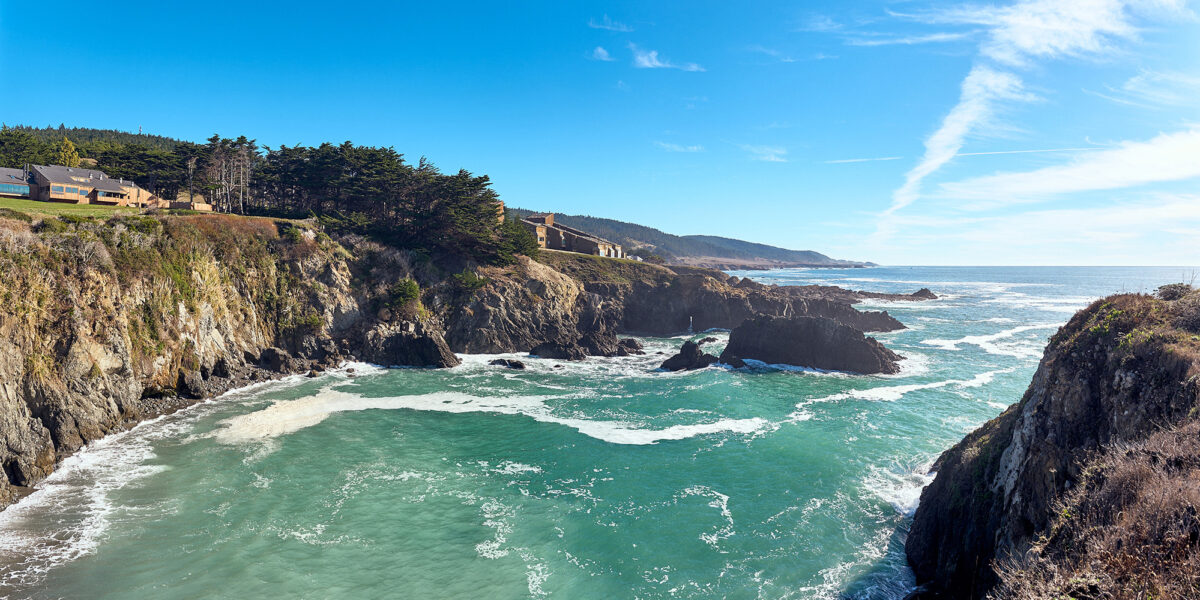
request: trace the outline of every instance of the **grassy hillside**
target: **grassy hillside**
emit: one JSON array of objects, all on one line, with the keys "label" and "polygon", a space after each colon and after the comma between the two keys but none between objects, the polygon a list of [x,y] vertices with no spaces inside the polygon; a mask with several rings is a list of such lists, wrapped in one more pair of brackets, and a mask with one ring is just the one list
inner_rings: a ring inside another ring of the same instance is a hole
[{"label": "grassy hillside", "polygon": [[[555,214],[556,222],[597,235],[623,245],[626,250],[634,253],[650,251],[672,261],[695,257],[749,261],[763,261],[822,266],[860,266],[864,263],[834,259],[814,251],[802,250],[792,250],[761,244],[717,236],[697,235],[680,236],[642,225],[610,219],[581,215]],[[525,217],[535,211],[512,207],[508,212],[513,216]]]}]

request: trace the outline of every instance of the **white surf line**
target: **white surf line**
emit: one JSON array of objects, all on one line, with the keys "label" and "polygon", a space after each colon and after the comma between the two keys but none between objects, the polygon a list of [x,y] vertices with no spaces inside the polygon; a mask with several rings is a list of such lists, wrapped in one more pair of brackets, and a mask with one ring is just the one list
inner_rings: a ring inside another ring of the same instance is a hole
[{"label": "white surf line", "polygon": [[944,350],[953,351],[961,350],[960,345],[965,344],[974,345],[991,354],[1023,357],[1026,353],[1015,353],[1000,347],[995,342],[1002,339],[1006,339],[1028,331],[1059,328],[1062,324],[1056,323],[1044,323],[1040,324],[1026,325],[1016,327],[993,334],[966,336],[957,340],[937,339],[928,339],[920,342],[924,345],[933,346]]},{"label": "white surf line", "polygon": [[891,402],[900,400],[904,395],[914,391],[929,389],[935,389],[951,386],[966,388],[981,387],[993,381],[996,375],[1013,372],[1017,368],[1013,367],[981,373],[968,380],[957,380],[953,379],[927,383],[877,387],[843,392],[823,397],[806,400],[796,404],[796,409],[782,422],[801,422],[812,418],[812,413],[806,410],[808,406],[819,403],[829,402],[852,399],[882,402]]},{"label": "white surf line", "polygon": [[672,426],[662,429],[639,428],[624,422],[563,417],[554,415],[544,402],[554,396],[479,397],[457,392],[440,392],[408,396],[372,398],[333,389],[325,389],[309,397],[279,402],[262,410],[228,419],[221,423],[224,427],[209,434],[219,442],[226,444],[241,444],[270,439],[317,425],[334,413],[376,409],[385,410],[407,409],[421,411],[459,413],[491,413],[527,416],[539,422],[559,424],[572,428],[587,436],[614,444],[645,445],[664,441],[685,439],[701,435],[724,432],[748,434],[755,433],[769,426],[770,422],[762,418],[734,419],[720,419],[715,422]]}]

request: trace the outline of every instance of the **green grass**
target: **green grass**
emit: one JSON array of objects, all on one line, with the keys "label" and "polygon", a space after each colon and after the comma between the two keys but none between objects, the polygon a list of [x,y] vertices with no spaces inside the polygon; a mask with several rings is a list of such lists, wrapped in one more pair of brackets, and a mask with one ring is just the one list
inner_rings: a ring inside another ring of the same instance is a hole
[{"label": "green grass", "polygon": [[142,209],[134,207],[114,207],[99,205],[86,205],[52,202],[45,202],[16,198],[0,197],[0,208],[6,208],[32,215],[51,216],[70,215],[92,217],[107,217],[126,214],[135,214],[140,213]]}]

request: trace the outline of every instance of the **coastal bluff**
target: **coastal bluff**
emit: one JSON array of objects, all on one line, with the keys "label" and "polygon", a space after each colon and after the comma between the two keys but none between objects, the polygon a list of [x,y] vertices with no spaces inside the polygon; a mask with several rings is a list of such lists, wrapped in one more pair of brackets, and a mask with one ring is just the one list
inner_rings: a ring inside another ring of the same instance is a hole
[{"label": "coastal bluff", "polygon": [[[884,311],[859,311],[852,305],[866,296],[839,288],[765,286],[708,269],[659,266],[631,261],[545,251],[535,260],[519,255],[507,266],[485,266],[458,259],[440,261],[352,234],[330,236],[315,219],[293,220],[227,215],[146,214],[96,218],[34,217],[11,211],[0,215],[0,445],[0,507],[12,503],[51,473],[62,459],[103,436],[237,387],[287,374],[315,374],[353,360],[392,366],[443,368],[461,363],[456,353],[524,352],[543,347],[562,357],[621,356],[643,352],[637,342],[617,334],[675,335],[689,329],[732,328],[759,316],[818,317],[858,331],[889,331],[904,327]],[[923,300],[906,294],[894,300]]]},{"label": "coastal bluff", "polygon": [[1200,453],[1200,292],[1179,284],[1162,288],[1157,296],[1125,294],[1099,300],[1077,314],[1052,337],[1030,385],[1021,400],[944,453],[933,466],[936,476],[923,492],[904,548],[921,587],[913,598],[1192,598],[1200,587]]}]

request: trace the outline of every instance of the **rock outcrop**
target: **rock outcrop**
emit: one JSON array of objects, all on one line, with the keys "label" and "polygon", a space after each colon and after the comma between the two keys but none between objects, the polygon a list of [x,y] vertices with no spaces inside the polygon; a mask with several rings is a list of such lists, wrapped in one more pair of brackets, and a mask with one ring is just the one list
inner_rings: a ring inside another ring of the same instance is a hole
[{"label": "rock outcrop", "polygon": [[661,364],[660,368],[669,371],[692,370],[705,368],[717,362],[717,357],[703,352],[697,342],[689,340],[685,342],[679,353],[669,358]]},{"label": "rock outcrop", "polygon": [[[1096,470],[1088,471],[1089,459],[1100,451],[1124,452],[1122,444],[1135,444],[1158,431],[1179,427],[1197,418],[1200,393],[1200,330],[1186,330],[1188,313],[1200,317],[1200,291],[1192,309],[1187,296],[1172,302],[1141,295],[1120,295],[1101,300],[1075,315],[1051,340],[1029,387],[1021,400],[942,455],[935,464],[936,478],[923,492],[905,548],[908,558],[928,598],[982,598],[996,589],[999,564],[1020,563],[1036,553],[1035,541],[1049,535],[1066,492],[1083,484],[1097,489]],[[1100,590],[1086,594],[1064,589],[1052,596],[1107,598],[1118,589]],[[1151,477],[1130,483],[1123,497],[1134,498],[1143,493],[1164,493],[1141,488]],[[1088,562],[1089,545],[1068,548],[1069,559]],[[1150,536],[1140,542],[1148,553],[1151,546],[1170,542]],[[1113,499],[1108,509],[1115,519],[1121,504]],[[1023,577],[1051,577],[1045,572],[1025,572]]]},{"label": "rock outcrop", "polygon": [[779,317],[763,316],[747,320],[732,330],[729,342],[719,358],[722,363],[737,364],[739,360],[754,359],[770,364],[783,364],[828,370],[845,371],[864,374],[899,373],[899,362],[902,358],[872,338],[864,336],[861,331],[827,318],[813,317]]},{"label": "rock outcrop", "polygon": [[[0,219],[0,421],[0,460],[6,471],[0,482],[0,507],[18,496],[18,486],[31,486],[49,474],[59,460],[109,433],[235,387],[287,373],[301,373],[356,357],[388,365],[445,366],[458,363],[441,338],[436,316],[417,323],[397,315],[378,316],[387,301],[386,283],[402,276],[377,255],[387,249],[364,242],[352,248],[356,255],[331,240],[313,235],[280,235],[279,227],[299,227],[266,220],[208,214],[204,216],[122,217],[106,222],[86,220],[48,228]],[[360,258],[371,257],[371,272]]]}]

